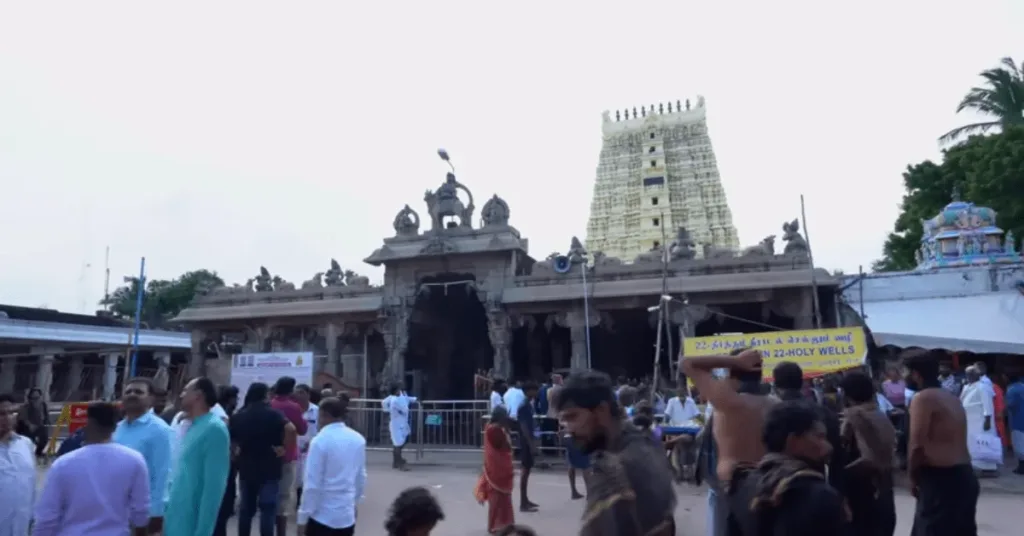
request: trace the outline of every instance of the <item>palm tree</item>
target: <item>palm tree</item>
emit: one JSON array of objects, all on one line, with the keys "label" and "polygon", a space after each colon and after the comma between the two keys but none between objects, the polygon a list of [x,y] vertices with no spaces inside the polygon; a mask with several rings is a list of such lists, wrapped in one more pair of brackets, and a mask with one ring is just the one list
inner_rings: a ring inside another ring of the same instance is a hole
[{"label": "palm tree", "polygon": [[985,81],[987,87],[973,87],[963,98],[956,109],[957,113],[966,110],[974,111],[989,117],[989,121],[970,124],[953,129],[938,139],[943,144],[955,142],[965,135],[984,133],[996,128],[1001,128],[1012,125],[1024,125],[1024,63],[1017,65],[1011,57],[1004,57],[1000,63],[1001,67],[985,70],[979,74]]}]

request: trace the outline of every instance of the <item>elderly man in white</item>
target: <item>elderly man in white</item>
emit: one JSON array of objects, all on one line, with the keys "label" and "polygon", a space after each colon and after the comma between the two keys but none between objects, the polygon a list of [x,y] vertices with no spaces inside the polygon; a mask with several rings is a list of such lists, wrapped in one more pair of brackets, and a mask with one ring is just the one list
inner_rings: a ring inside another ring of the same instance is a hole
[{"label": "elderly man in white", "polygon": [[972,466],[983,473],[990,473],[997,470],[999,464],[998,460],[1001,456],[1001,445],[994,421],[994,401],[987,387],[981,380],[981,373],[976,367],[972,366],[966,369],[967,384],[962,391],[960,399],[965,411],[967,419],[967,438]]}]

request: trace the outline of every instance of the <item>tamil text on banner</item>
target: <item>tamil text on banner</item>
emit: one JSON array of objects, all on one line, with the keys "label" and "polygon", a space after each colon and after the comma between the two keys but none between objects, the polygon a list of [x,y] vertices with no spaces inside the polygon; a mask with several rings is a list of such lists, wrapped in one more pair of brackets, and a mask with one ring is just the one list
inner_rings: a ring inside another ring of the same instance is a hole
[{"label": "tamil text on banner", "polygon": [[261,382],[271,386],[281,377],[293,377],[297,383],[312,385],[313,379],[313,352],[280,352],[278,353],[238,354],[233,356],[230,381],[232,385],[239,389],[240,398],[244,400],[245,394],[253,383]]},{"label": "tamil text on banner", "polygon": [[683,347],[683,357],[715,355],[727,355],[734,350],[750,348],[760,350],[764,358],[763,371],[766,378],[771,379],[771,370],[781,361],[791,361],[800,365],[806,378],[858,367],[864,364],[867,356],[866,338],[863,329],[858,327],[813,330],[768,332],[745,334],[735,334],[689,338],[685,339]]}]

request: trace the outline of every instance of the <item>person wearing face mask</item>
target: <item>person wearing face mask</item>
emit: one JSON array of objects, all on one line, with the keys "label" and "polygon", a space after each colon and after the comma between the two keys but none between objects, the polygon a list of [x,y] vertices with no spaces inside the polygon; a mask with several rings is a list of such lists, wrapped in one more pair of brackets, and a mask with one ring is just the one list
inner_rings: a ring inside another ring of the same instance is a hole
[{"label": "person wearing face mask", "polygon": [[814,536],[843,534],[847,528],[842,496],[828,484],[821,470],[831,451],[824,423],[815,408],[806,402],[791,400],[774,405],[765,418],[762,439],[766,453],[752,473],[753,478],[744,479],[733,493],[745,507],[732,510],[737,525],[730,527],[730,535]]}]

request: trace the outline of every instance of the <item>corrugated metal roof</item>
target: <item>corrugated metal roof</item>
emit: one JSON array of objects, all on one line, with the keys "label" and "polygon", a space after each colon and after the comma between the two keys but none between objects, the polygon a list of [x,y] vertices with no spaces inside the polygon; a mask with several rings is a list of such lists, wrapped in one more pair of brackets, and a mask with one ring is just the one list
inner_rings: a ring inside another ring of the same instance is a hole
[{"label": "corrugated metal roof", "polygon": [[876,344],[903,347],[920,347],[979,353],[997,353],[1024,354],[1024,297],[1018,292],[1012,291],[960,297],[864,302],[865,322],[870,329]]}]

